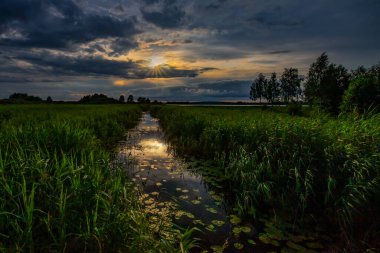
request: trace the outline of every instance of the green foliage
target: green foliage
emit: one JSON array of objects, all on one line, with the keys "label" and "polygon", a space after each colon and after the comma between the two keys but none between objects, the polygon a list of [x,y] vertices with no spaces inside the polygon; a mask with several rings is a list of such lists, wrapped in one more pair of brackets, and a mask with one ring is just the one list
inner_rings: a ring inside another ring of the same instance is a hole
[{"label": "green foliage", "polygon": [[282,97],[285,102],[289,102],[291,99],[296,98],[301,94],[301,90],[300,85],[302,80],[303,79],[299,77],[298,73],[298,69],[294,68],[285,68],[280,80],[281,94]]},{"label": "green foliage", "polygon": [[326,53],[323,53],[310,67],[305,85],[305,91],[306,99],[311,103],[319,105],[327,111],[334,114],[338,114],[340,105],[344,91],[348,88],[349,80],[350,76],[345,68],[341,65],[336,65],[332,63],[329,63],[328,57]]},{"label": "green foliage", "polygon": [[341,111],[352,112],[357,109],[360,113],[371,109],[379,111],[380,101],[380,80],[378,77],[371,75],[361,75],[350,82],[349,88],[345,91],[342,102],[341,107]]},{"label": "green foliage", "polygon": [[302,115],[302,104],[298,102],[293,101],[293,102],[290,103],[286,106],[288,114],[293,115]]},{"label": "green foliage", "polygon": [[255,79],[251,86],[250,94],[250,98],[254,101],[258,99],[259,99],[261,103],[261,100],[264,95],[264,90],[267,85],[267,81],[265,77],[262,73],[259,73],[258,77]]},{"label": "green foliage", "polygon": [[239,211],[249,215],[255,215],[270,208],[286,210],[292,214],[294,219],[298,221],[309,215],[339,227],[349,235],[353,232],[360,236],[380,226],[380,220],[370,218],[380,212],[380,155],[380,118],[378,114],[367,118],[350,117],[335,119],[329,118],[322,114],[314,118],[300,117],[252,108],[183,108],[171,106],[165,106],[155,112],[168,137],[174,145],[176,152],[201,158],[216,160],[220,166],[214,174],[220,177],[220,172],[223,172],[226,191],[233,191],[235,198],[235,204]]},{"label": "green foliage", "polygon": [[135,125],[141,113],[141,109],[137,106],[53,105],[30,106],[5,106],[0,108],[0,115],[7,115],[11,111],[11,117],[6,116],[7,120],[0,125],[0,190],[2,194],[0,198],[0,248],[6,252],[135,252],[174,252],[173,243],[165,240],[151,231],[148,219],[139,203],[138,194],[134,186],[127,178],[124,169],[111,162],[111,153],[109,148],[115,145],[114,140],[120,138],[127,129]]}]

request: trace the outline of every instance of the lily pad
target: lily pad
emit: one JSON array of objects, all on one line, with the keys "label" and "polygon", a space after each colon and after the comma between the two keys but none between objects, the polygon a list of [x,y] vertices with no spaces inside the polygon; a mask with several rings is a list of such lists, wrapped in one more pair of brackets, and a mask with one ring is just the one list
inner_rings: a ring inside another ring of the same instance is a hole
[{"label": "lily pad", "polygon": [[160,187],[161,185],[162,187],[162,183],[158,182],[157,181],[156,186]]},{"label": "lily pad", "polygon": [[212,213],[216,214],[217,212],[217,210],[213,208],[207,208],[206,210],[211,213]]},{"label": "lily pad", "polygon": [[234,215],[230,215],[230,222],[235,225],[240,223],[241,221],[241,220],[238,216]]},{"label": "lily pad", "polygon": [[155,196],[159,195],[159,192],[151,192],[151,195]]},{"label": "lily pad", "polygon": [[202,202],[198,200],[192,200],[191,202],[196,205],[200,204]]},{"label": "lily pad", "polygon": [[181,191],[181,188],[176,188],[176,191]]},{"label": "lily pad", "polygon": [[185,200],[189,198],[189,196],[187,195],[182,195],[180,196],[179,197],[179,198]]},{"label": "lily pad", "polygon": [[218,195],[211,195],[212,198],[216,201],[220,202],[222,199],[222,197]]},{"label": "lily pad", "polygon": [[188,193],[190,191],[186,189],[183,189],[182,192],[184,193]]},{"label": "lily pad", "polygon": [[225,223],[224,221],[220,220],[212,220],[211,223],[219,227],[223,226]]},{"label": "lily pad", "polygon": [[206,226],[206,229],[212,232],[216,231],[215,230],[215,226],[212,224],[208,224],[210,225]]},{"label": "lily pad", "polygon": [[243,249],[244,247],[244,245],[240,243],[234,243],[234,247],[239,250]]},{"label": "lily pad", "polygon": [[250,238],[247,242],[250,244],[255,245],[257,243],[251,239]]},{"label": "lily pad", "polygon": [[234,227],[232,231],[235,237],[238,237],[241,232],[241,228],[239,227]]},{"label": "lily pad", "polygon": [[241,231],[245,233],[250,233],[251,232],[251,228],[247,226],[243,226],[245,227],[241,227]]},{"label": "lily pad", "polygon": [[214,253],[223,253],[224,249],[224,247],[219,245],[213,245],[215,246],[211,246],[211,250],[212,249]]}]

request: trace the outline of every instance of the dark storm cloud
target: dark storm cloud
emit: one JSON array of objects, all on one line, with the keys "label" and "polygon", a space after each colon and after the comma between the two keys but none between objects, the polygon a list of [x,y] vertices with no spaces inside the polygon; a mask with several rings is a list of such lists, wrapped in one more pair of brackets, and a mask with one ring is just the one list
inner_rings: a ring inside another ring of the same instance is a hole
[{"label": "dark storm cloud", "polygon": [[[263,66],[264,71],[292,66],[306,69],[319,54],[326,51],[334,62],[341,63],[349,68],[354,68],[359,65],[371,66],[380,60],[379,35],[378,29],[380,22],[380,0],[319,0],[312,3],[301,0],[241,0],[237,1],[229,0],[106,0],[0,0],[0,70],[1,94],[24,89],[34,93],[60,91],[67,96],[89,92],[94,89],[98,92],[111,93],[122,92],[123,87],[108,85],[109,79],[121,78],[142,79],[149,77],[174,77],[179,80],[175,87],[130,86],[136,94],[152,97],[180,97],[195,100],[208,99],[243,98],[248,96],[247,85],[250,75],[230,77],[244,80],[224,80],[227,76],[217,77],[222,80],[203,79],[202,72],[216,69],[211,65],[224,66],[226,73],[247,69],[253,66]],[[124,56],[133,49],[142,52],[141,58],[154,54],[161,55],[173,53],[173,60],[185,65],[184,60],[203,67],[191,68],[163,65],[161,71],[154,71],[146,66],[149,59],[124,61],[114,60],[113,57]],[[248,64],[232,66],[235,59]],[[211,66],[204,68],[204,60]],[[228,64],[216,64],[230,60]]]},{"label": "dark storm cloud", "polygon": [[163,28],[175,28],[179,26],[185,14],[185,12],[181,10],[181,9],[174,5],[167,5],[165,4],[163,9],[160,11],[147,11],[143,9],[141,11],[143,16],[145,20],[152,23],[157,26]]},{"label": "dark storm cloud", "polygon": [[79,43],[85,43],[96,39],[103,38],[131,37],[139,32],[135,27],[135,22],[131,19],[120,19],[110,16],[93,13],[87,13],[81,9],[72,0],[55,0],[47,1],[37,0],[33,1],[23,0],[2,0],[0,3],[0,25],[3,35],[0,41],[0,45],[5,45],[15,47],[59,48],[68,48]]}]

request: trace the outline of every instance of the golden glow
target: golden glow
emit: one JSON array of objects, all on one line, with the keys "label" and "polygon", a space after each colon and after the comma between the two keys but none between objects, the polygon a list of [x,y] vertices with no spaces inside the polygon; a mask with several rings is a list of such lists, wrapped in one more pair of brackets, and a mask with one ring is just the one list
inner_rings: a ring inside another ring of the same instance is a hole
[{"label": "golden glow", "polygon": [[165,64],[165,58],[162,56],[156,55],[152,57],[151,58],[151,59],[149,63],[149,67],[155,68],[163,64]]},{"label": "golden glow", "polygon": [[146,139],[142,140],[138,143],[144,151],[144,156],[147,157],[155,156],[156,157],[166,157],[168,156],[167,151],[167,145],[160,140],[158,139],[153,138],[151,139]]},{"label": "golden glow", "polygon": [[112,83],[116,86],[125,86],[129,83],[125,80],[122,80],[118,79],[120,80],[116,80]]}]

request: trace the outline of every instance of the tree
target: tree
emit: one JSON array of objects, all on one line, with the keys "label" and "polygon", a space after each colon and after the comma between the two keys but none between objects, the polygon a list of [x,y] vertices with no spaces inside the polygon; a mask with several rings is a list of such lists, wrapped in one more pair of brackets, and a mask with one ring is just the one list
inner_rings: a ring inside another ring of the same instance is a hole
[{"label": "tree", "polygon": [[139,102],[137,103],[145,103],[146,102],[146,98],[142,97],[138,97],[137,101]]},{"label": "tree", "polygon": [[363,112],[368,109],[372,108],[377,111],[380,111],[380,78],[375,75],[361,75],[351,81],[348,88],[345,92],[343,96],[342,103],[340,109],[343,111],[351,112],[357,109],[359,112]]},{"label": "tree", "polygon": [[264,89],[264,96],[267,100],[269,103],[273,103],[275,99],[279,96],[279,83],[277,79],[276,73],[275,72],[271,74],[271,78],[267,81],[265,86]]},{"label": "tree", "polygon": [[119,97],[119,101],[120,103],[124,103],[125,102],[125,98],[124,95],[122,95]]},{"label": "tree", "polygon": [[296,68],[285,68],[280,80],[281,96],[282,94],[283,100],[284,102],[288,102],[295,97],[299,98],[298,97],[301,93],[301,83],[302,79],[298,74],[298,69]]},{"label": "tree", "polygon": [[127,99],[127,103],[133,103],[134,101],[133,95],[129,95]]},{"label": "tree", "polygon": [[251,83],[250,96],[251,100],[255,101],[255,100],[259,99],[261,104],[261,100],[263,96],[263,90],[266,85],[267,80],[266,80],[265,76],[261,73],[259,73],[258,77],[254,80],[252,84]]},{"label": "tree", "polygon": [[316,62],[311,65],[307,78],[305,85],[305,93],[307,100],[311,103],[317,104],[329,112],[336,114],[339,112],[339,106],[341,102],[344,92],[348,87],[350,76],[347,70],[341,65],[336,65],[332,63],[329,63],[327,54],[323,53],[320,57],[317,58]]},{"label": "tree", "polygon": [[305,84],[305,94],[306,98],[310,103],[314,103],[318,101],[320,96],[321,96],[320,92],[320,88],[321,84],[325,71],[326,72],[329,63],[327,54],[324,51],[316,60],[316,62],[312,63],[309,69],[308,75]]},{"label": "tree", "polygon": [[47,103],[52,103],[53,101],[51,97],[49,95],[46,100]]}]

